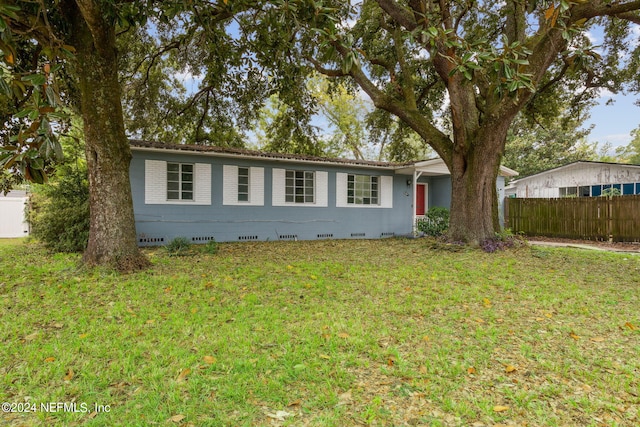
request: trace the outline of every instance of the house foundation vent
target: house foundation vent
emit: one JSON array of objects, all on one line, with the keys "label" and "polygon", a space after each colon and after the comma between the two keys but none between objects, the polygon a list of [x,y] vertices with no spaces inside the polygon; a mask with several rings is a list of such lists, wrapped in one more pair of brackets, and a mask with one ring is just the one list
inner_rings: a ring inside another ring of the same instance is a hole
[{"label": "house foundation vent", "polygon": [[139,243],[163,243],[165,239],[163,238],[165,237],[140,237],[139,239]]},{"label": "house foundation vent", "polygon": [[351,237],[365,237],[365,233],[351,233]]},{"label": "house foundation vent", "polygon": [[283,235],[279,235],[279,240],[293,240],[297,241],[298,237],[297,235],[293,234],[287,234]]},{"label": "house foundation vent", "polygon": [[206,242],[211,241],[216,239],[212,236],[199,236],[197,237],[193,237],[191,238],[192,242]]},{"label": "house foundation vent", "polygon": [[331,233],[327,233],[323,234],[318,234],[317,237],[318,239],[322,239],[333,238],[333,234]]},{"label": "house foundation vent", "polygon": [[381,234],[381,237],[391,237],[395,236],[395,233],[393,232],[385,232]]},{"label": "house foundation vent", "polygon": [[249,235],[247,236],[240,236],[237,238],[241,241],[258,240],[258,236],[256,235]]}]

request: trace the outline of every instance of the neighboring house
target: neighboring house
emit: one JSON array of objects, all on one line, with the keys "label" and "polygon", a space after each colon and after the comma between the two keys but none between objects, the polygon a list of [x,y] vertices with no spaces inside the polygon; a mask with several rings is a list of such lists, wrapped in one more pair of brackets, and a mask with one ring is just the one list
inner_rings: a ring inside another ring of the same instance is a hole
[{"label": "neighboring house", "polygon": [[0,238],[8,238],[23,237],[29,235],[29,227],[26,218],[26,208],[28,201],[28,197],[25,191],[19,190],[10,191],[5,197],[0,191]]},{"label": "neighboring house", "polygon": [[593,197],[602,195],[607,189],[617,189],[623,195],[640,194],[640,165],[586,161],[578,161],[513,181],[505,188],[506,197],[531,198],[586,197]]},{"label": "neighboring house", "polygon": [[[449,173],[441,158],[404,164],[267,153],[249,150],[207,146],[173,145],[141,141],[131,141],[133,157],[130,172],[138,241],[139,245],[162,245],[176,237],[186,237],[194,242],[219,241],[298,240],[361,238],[377,238],[412,234],[416,218],[423,216],[428,208],[435,206],[449,207],[451,198],[451,183]],[[503,167],[497,183],[500,201],[504,196],[504,176],[515,176],[515,171]]]}]

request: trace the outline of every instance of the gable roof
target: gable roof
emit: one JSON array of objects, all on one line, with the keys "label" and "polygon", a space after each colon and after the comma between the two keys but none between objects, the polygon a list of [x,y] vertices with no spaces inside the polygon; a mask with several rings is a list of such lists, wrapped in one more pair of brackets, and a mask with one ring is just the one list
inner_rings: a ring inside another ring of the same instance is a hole
[{"label": "gable roof", "polygon": [[636,168],[640,168],[640,165],[611,162],[592,161],[586,160],[579,160],[557,167],[551,168],[535,174],[524,177],[522,177],[517,180],[512,182],[511,184],[515,184],[520,181],[529,179],[550,173],[566,169],[578,167],[582,165],[610,165],[627,167]]}]

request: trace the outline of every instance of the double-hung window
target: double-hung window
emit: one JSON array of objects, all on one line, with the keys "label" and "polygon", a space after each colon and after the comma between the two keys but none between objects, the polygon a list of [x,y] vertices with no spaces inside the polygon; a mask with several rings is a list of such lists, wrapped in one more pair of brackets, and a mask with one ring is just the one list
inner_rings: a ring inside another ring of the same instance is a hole
[{"label": "double-hung window", "polygon": [[290,203],[294,203],[311,204],[315,203],[315,172],[311,171],[285,170],[285,202]]},{"label": "double-hung window", "polygon": [[347,177],[347,204],[364,205],[379,205],[379,176],[374,176],[349,174]]},{"label": "double-hung window", "polygon": [[237,198],[237,202],[249,202],[249,167],[238,167],[238,175]]},{"label": "double-hung window", "polygon": [[189,201],[194,200],[194,164],[178,163],[167,163],[167,200],[182,200]]}]

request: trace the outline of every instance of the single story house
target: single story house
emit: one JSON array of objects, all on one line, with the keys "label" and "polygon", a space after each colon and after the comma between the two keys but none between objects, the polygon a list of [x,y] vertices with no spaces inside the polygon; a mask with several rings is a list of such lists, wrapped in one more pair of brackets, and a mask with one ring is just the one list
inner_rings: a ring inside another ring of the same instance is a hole
[{"label": "single story house", "polygon": [[506,197],[531,198],[587,197],[600,196],[609,189],[618,190],[620,195],[627,195],[640,194],[640,165],[589,161],[577,161],[560,167],[555,168],[513,181],[505,188]]},{"label": "single story house", "polygon": [[28,196],[25,190],[14,190],[5,195],[0,192],[0,238],[10,238],[23,237],[29,235],[29,226],[26,217],[26,209],[28,202]]},{"label": "single story house", "polygon": [[[130,171],[138,245],[163,245],[175,237],[185,237],[195,243],[212,240],[219,241],[311,240],[318,239],[377,238],[412,234],[416,219],[433,206],[450,207],[451,183],[449,171],[441,159],[404,163],[395,163],[315,157],[209,146],[175,145],[133,140],[131,146],[133,156]],[[497,184],[500,201],[504,199],[504,177],[517,175],[514,171],[503,167]]]}]

